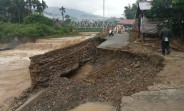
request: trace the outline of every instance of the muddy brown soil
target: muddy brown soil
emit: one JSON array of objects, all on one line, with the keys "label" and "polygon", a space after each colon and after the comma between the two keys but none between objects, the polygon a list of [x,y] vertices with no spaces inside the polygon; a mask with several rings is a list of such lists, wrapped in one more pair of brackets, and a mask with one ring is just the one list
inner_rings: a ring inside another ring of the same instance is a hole
[{"label": "muddy brown soil", "polygon": [[[120,101],[122,96],[126,96],[140,91],[147,90],[147,86],[152,85],[155,79],[156,75],[163,67],[163,58],[159,56],[153,55],[147,55],[135,54],[128,52],[115,51],[105,50],[98,49],[96,55],[92,59],[81,66],[81,68],[86,67],[91,70],[84,70],[88,73],[86,78],[74,79],[70,79],[63,77],[58,78],[51,82],[51,83],[47,90],[40,96],[33,101],[21,111],[33,111],[37,110],[44,111],[51,111],[49,110],[58,111],[67,111],[71,110],[81,104],[88,102],[103,102],[113,104],[111,105],[115,107],[119,107]],[[81,69],[77,71],[73,72],[72,76],[79,73]],[[157,60],[157,63],[152,61]]]},{"label": "muddy brown soil", "polygon": [[158,72],[157,81],[156,83],[159,83],[174,87],[184,87],[184,65],[183,67],[184,61],[184,52],[180,52],[176,51],[173,50],[171,54],[167,56],[163,57],[165,58],[165,66],[163,70],[159,74]]},{"label": "muddy brown soil", "polygon": [[157,74],[158,75],[156,79],[155,84],[163,84],[168,86],[177,88],[182,87],[184,87],[184,65],[183,67],[184,61],[184,45],[181,41],[176,38],[173,37],[173,41],[172,39],[170,44],[171,50],[171,54],[169,55],[163,56],[161,52],[161,43],[156,39],[145,40],[143,44],[139,39],[134,39],[137,37],[137,33],[133,32],[131,38],[131,43],[125,48],[129,50],[128,51],[148,54],[150,53],[159,55],[164,57],[164,62],[165,66],[162,71]]},{"label": "muddy brown soil", "polygon": [[[40,63],[44,62],[46,63],[50,61],[50,65],[54,63],[58,64],[55,70],[59,74],[54,76],[54,72],[51,73],[44,70],[49,68],[45,67],[34,69],[39,71],[36,73],[43,71],[43,78],[45,73],[47,73],[51,79],[47,80],[48,87],[44,91],[40,96],[26,106],[20,111],[33,111],[37,110],[44,111],[68,111],[74,109],[79,105],[91,102],[98,102],[107,103],[118,109],[121,101],[121,97],[125,96],[129,96],[140,91],[148,90],[148,86],[152,86],[158,83],[170,85],[177,87],[184,86],[183,65],[183,59],[184,52],[172,51],[170,55],[164,56],[161,55],[159,43],[154,41],[145,42],[144,43],[138,42],[133,42],[121,51],[105,50],[97,49],[93,50],[91,54],[91,58],[81,64],[73,64],[78,67],[72,67],[76,70],[70,68],[66,68],[70,75],[65,77],[59,75],[62,75],[62,71],[58,71],[60,61],[64,60],[66,59],[59,59],[57,55],[55,58],[57,59],[50,59],[50,54],[47,59],[41,60],[42,57],[40,55]],[[42,80],[39,75],[36,81]],[[18,103],[22,104],[20,99],[18,99]],[[67,56],[68,60],[73,56]],[[23,98],[25,103],[26,95]],[[70,60],[67,64],[71,64]],[[74,50],[75,53],[79,50]],[[51,67],[52,70],[55,67]],[[90,50],[89,47],[86,49]],[[71,53],[67,53],[68,55]],[[84,52],[84,56],[86,55]]]}]

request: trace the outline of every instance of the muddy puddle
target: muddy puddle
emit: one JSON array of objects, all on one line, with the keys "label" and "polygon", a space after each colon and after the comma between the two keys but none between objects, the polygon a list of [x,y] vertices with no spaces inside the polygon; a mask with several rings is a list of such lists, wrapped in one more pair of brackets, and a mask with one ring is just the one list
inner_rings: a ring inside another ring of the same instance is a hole
[{"label": "muddy puddle", "polygon": [[116,109],[112,106],[108,104],[100,103],[85,103],[87,104],[83,104],[72,110],[69,111],[116,111]]},{"label": "muddy puddle", "polygon": [[75,74],[71,74],[73,75],[68,78],[72,79],[83,79],[87,77],[87,75],[88,77],[91,71],[92,71],[93,67],[92,65],[87,64],[85,65],[80,67],[80,69],[75,72],[73,73]]}]

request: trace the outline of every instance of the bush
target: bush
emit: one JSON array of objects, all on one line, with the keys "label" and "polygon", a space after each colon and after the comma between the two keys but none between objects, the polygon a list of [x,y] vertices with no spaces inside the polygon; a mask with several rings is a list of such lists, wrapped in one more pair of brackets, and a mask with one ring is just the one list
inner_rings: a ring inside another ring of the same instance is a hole
[{"label": "bush", "polygon": [[28,16],[24,19],[24,23],[27,24],[43,24],[51,26],[53,25],[53,21],[50,19],[40,14],[32,14]]},{"label": "bush", "polygon": [[40,38],[44,38],[48,36],[52,36],[55,37],[52,35],[56,35],[61,37],[62,35],[66,35],[71,34],[69,27],[54,28],[54,27],[43,24],[16,24],[0,22],[0,40],[1,44],[3,42],[8,42],[15,38],[16,37],[17,37],[21,40],[25,38],[29,38],[30,40],[34,40]]}]

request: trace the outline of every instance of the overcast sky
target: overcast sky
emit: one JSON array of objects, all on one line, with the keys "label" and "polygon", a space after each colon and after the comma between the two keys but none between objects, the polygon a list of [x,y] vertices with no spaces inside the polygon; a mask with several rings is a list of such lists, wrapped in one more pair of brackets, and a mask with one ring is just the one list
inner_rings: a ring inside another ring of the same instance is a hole
[{"label": "overcast sky", "polygon": [[[99,15],[103,16],[103,0],[44,0],[50,8],[52,6],[59,7],[64,6],[66,8],[78,9],[79,10],[90,13],[97,15]],[[122,17],[122,15],[124,11],[124,7],[128,5],[129,4],[135,3],[136,0],[105,0],[105,16],[108,17]]]}]

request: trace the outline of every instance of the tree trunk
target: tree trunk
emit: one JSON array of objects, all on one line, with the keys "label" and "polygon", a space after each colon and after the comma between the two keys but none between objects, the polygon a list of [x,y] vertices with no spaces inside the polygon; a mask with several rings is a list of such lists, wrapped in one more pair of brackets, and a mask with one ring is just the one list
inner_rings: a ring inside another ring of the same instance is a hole
[{"label": "tree trunk", "polygon": [[18,17],[19,23],[21,23],[20,18],[20,9],[18,9]]},{"label": "tree trunk", "polygon": [[180,28],[181,40],[182,42],[184,40],[183,37],[183,30],[182,27],[183,29],[182,24],[183,20],[182,19],[182,15],[180,15]]},{"label": "tree trunk", "polygon": [[31,12],[32,9],[32,3],[31,2],[33,1],[29,0],[29,10],[31,14],[32,10]]},{"label": "tree trunk", "polygon": [[64,23],[64,13],[62,11],[62,17]]},{"label": "tree trunk", "polygon": [[183,28],[181,23],[180,27],[181,39],[183,41],[184,41],[183,34]]}]

